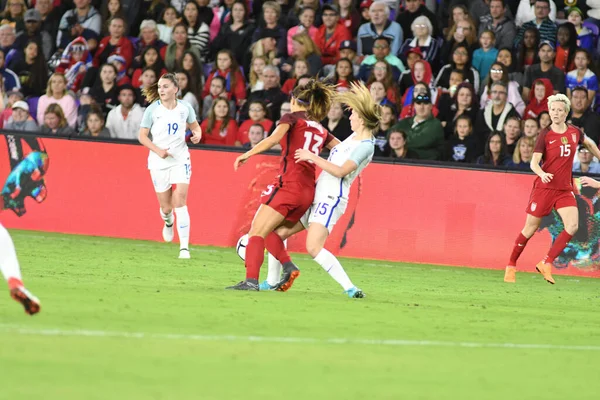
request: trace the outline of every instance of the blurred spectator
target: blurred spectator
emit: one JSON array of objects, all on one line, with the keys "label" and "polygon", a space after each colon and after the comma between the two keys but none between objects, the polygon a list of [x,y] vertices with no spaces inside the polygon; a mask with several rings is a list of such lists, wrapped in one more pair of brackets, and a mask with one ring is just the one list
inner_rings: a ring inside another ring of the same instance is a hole
[{"label": "blurred spectator", "polygon": [[[396,20],[400,25],[404,34],[404,39],[412,39],[415,32],[412,28],[414,22],[417,18],[422,16],[426,18],[430,21],[430,27],[434,28],[429,30],[429,34],[434,37],[440,36],[440,33],[436,17],[425,5],[421,0],[404,0],[405,7],[404,11],[400,12],[397,17]],[[419,22],[419,24],[423,24],[423,22]]]},{"label": "blurred spectator", "polygon": [[506,144],[506,150],[507,154],[512,155],[517,145],[517,141],[521,135],[520,127],[521,128],[520,118],[515,116],[511,116],[505,120],[503,132],[505,136]]},{"label": "blurred spectator", "polygon": [[263,127],[265,132],[269,132],[273,125],[273,121],[267,117],[267,110],[263,102],[259,101],[254,101],[250,103],[248,108],[249,112],[249,119],[243,122],[240,126],[237,132],[236,142],[236,146],[240,146],[249,142],[248,133],[251,126],[255,124],[259,124]]},{"label": "blurred spectator", "polygon": [[470,18],[470,15],[466,3],[462,0],[456,0],[454,1],[450,1],[450,4],[444,4],[438,8],[437,12],[442,15],[442,21],[447,19],[447,24],[442,30],[442,37],[448,37],[449,41],[452,35],[449,33],[455,30],[457,23],[465,19]]},{"label": "blurred spectator", "polygon": [[365,82],[372,75],[374,66],[378,61],[386,62],[391,67],[392,77],[395,82],[400,78],[401,73],[405,71],[405,67],[403,63],[399,58],[392,54],[390,54],[390,42],[389,38],[383,36],[376,39],[373,48],[373,54],[365,57],[364,58],[361,64],[358,77]]},{"label": "blurred spectator", "polygon": [[54,73],[48,81],[46,92],[38,101],[36,118],[39,125],[43,125],[46,108],[55,103],[60,105],[63,112],[66,116],[69,126],[75,129],[77,118],[77,105],[75,99],[67,92],[67,81],[64,75],[59,73]]},{"label": "blurred spectator", "polygon": [[306,32],[302,32],[293,36],[292,41],[292,52],[288,58],[281,67],[281,70],[287,73],[291,72],[294,61],[298,59],[302,59],[306,60],[309,66],[309,74],[312,76],[316,76],[319,72],[322,66],[321,55],[319,50],[314,42]]},{"label": "blurred spectator", "polygon": [[573,62],[577,48],[577,36],[575,28],[571,23],[568,22],[563,24],[558,28],[557,37],[557,42],[555,62],[555,66],[559,68],[564,74],[574,69],[574,62]]},{"label": "blurred spectator", "polygon": [[234,146],[236,140],[238,127],[234,119],[231,119],[228,99],[218,98],[213,103],[207,119],[202,122],[201,126],[203,133],[201,143],[211,145]]},{"label": "blurred spectator", "polygon": [[554,66],[553,62],[555,55],[554,45],[549,42],[542,42],[540,45],[538,55],[539,53],[540,64],[533,65],[526,69],[525,74],[523,92],[523,98],[529,98],[529,92],[532,85],[535,80],[541,78],[546,78],[550,80],[553,86],[553,93],[565,93],[565,74],[558,68]]},{"label": "blurred spectator", "polygon": [[[198,89],[202,88],[203,82],[204,82],[203,67],[198,58],[194,55],[195,53],[188,49],[183,53],[183,57],[181,63],[181,68],[178,69],[187,72],[192,87],[197,87]],[[163,75],[162,72],[159,77]]]},{"label": "blurred spectator", "polygon": [[591,61],[591,55],[584,49],[577,49],[574,54],[574,59],[575,69],[569,72],[566,76],[566,94],[570,99],[572,96],[572,90],[576,87],[581,86],[586,88],[588,92],[588,101],[592,109],[594,109],[595,99],[599,89],[598,80],[597,76],[589,68]]},{"label": "blurred spectator", "polygon": [[354,76],[358,76],[360,65],[360,58],[357,54],[356,49],[356,42],[352,40],[347,40],[340,43],[340,59],[348,59],[352,64],[352,71]]},{"label": "blurred spectator", "polygon": [[[209,7],[210,0],[195,0],[199,7],[199,19],[204,23],[211,28],[211,39],[214,39],[223,25],[232,21],[232,15],[231,17],[234,1],[230,0],[222,3],[224,5],[218,8]],[[213,34],[213,29],[215,30],[214,37]],[[221,17],[223,21],[220,20]]]},{"label": "blurred spectator", "polygon": [[85,126],[82,135],[83,136],[103,138],[110,138],[110,132],[105,126],[105,120],[104,115],[101,109],[96,107],[92,107],[86,116],[85,121]]},{"label": "blurred spectator", "polygon": [[67,80],[67,89],[73,91],[74,93],[78,93],[81,87],[88,69],[91,64],[92,57],[89,51],[87,41],[82,37],[78,37],[67,46],[63,52],[60,62],[56,69],[57,74],[58,73],[64,74]]},{"label": "blurred spectator", "polygon": [[89,90],[89,94],[105,115],[119,104],[118,101],[118,94],[116,80],[118,72],[115,66],[111,64],[104,64],[99,71],[99,76],[94,86]]},{"label": "blurred spectator", "polygon": [[230,49],[236,58],[238,65],[243,65],[244,61],[244,56],[246,52],[250,47],[252,43],[252,36],[250,33],[254,31],[255,27],[253,23],[249,21],[246,3],[238,0],[233,4],[231,14],[231,20],[222,25],[220,30],[214,41],[211,42],[211,51],[213,54],[223,49]]},{"label": "blurred spectator", "polygon": [[436,103],[439,98],[437,88],[429,86],[424,82],[418,82],[410,89],[406,91],[404,96],[400,102],[400,119],[402,119],[414,116],[416,111],[415,109],[414,98],[419,95],[426,95],[430,98],[433,105],[432,112],[433,116],[437,117],[439,113]]},{"label": "blurred spectator", "polygon": [[476,142],[472,135],[473,127],[473,123],[470,117],[466,114],[462,114],[456,118],[454,125],[454,133],[444,144],[444,148],[441,160],[446,161],[462,163],[470,163],[474,161],[477,149]]},{"label": "blurred spectator", "polygon": [[104,0],[102,4],[100,12],[103,22],[100,34],[101,36],[105,36],[109,35],[109,26],[113,17],[118,17],[127,22],[127,18],[124,12],[121,4],[121,0]]},{"label": "blurred spectator", "polygon": [[118,92],[118,99],[120,104],[111,110],[108,114],[106,121],[106,127],[110,132],[111,138],[133,140],[137,140],[137,136],[144,112],[140,106],[136,102],[136,95],[134,89],[131,85],[127,85],[119,87]]},{"label": "blurred spectator", "polygon": [[[285,57],[287,54],[287,41],[286,39],[287,31],[278,21],[281,15],[281,7],[276,1],[267,1],[262,4],[263,21],[264,25],[257,27],[252,36],[252,43],[256,44],[260,39],[271,38],[276,39],[276,48],[267,50],[265,49],[267,53],[272,50],[274,50],[278,57]],[[258,56],[263,54],[254,54]]]},{"label": "blurred spectator", "polygon": [[[524,76],[523,72],[518,69],[517,66],[516,60],[513,56],[512,50],[508,48],[503,48],[499,50],[498,55],[496,61],[501,63],[507,68],[509,75],[509,81],[513,81],[517,83],[521,87],[523,86]],[[481,86],[485,86],[488,83],[484,82]]]},{"label": "blurred spectator", "polygon": [[381,105],[388,104],[393,104],[386,96],[386,89],[383,83],[378,81],[374,81],[369,88],[371,95],[376,103]]},{"label": "blurred spectator", "polygon": [[353,66],[350,60],[346,58],[342,58],[337,62],[335,66],[335,70],[332,76],[327,79],[328,83],[336,85],[336,91],[343,91],[348,90],[352,82],[357,81],[353,73]]},{"label": "blurred spectator", "polygon": [[421,51],[421,57],[428,61],[429,63],[437,66],[439,62],[439,58],[438,60],[440,43],[436,36],[432,36],[433,26],[431,21],[425,16],[418,16],[412,23],[410,27],[412,34],[402,45],[398,54],[405,61],[411,49],[419,48]]},{"label": "blurred spectator", "polygon": [[470,133],[473,129],[474,120],[475,122],[479,109],[476,94],[472,85],[466,81],[457,86],[456,92],[452,98],[451,103],[447,101],[440,102],[440,111],[438,118],[444,128],[445,138],[448,139],[457,131],[455,126],[458,118],[465,115],[469,117],[470,123]]},{"label": "blurred spectator", "polygon": [[140,29],[139,40],[134,47],[135,58],[132,64],[132,68],[138,68],[141,63],[143,54],[148,47],[153,47],[158,50],[161,59],[164,59],[167,44],[159,39],[159,31],[156,22],[152,20],[144,20],[140,25]]},{"label": "blurred spectator", "polygon": [[306,32],[312,40],[316,42],[316,37],[318,30],[318,28],[314,26],[316,12],[315,9],[308,6],[299,8],[299,21],[298,25],[294,26],[287,30],[287,54],[291,55],[293,52],[292,37],[299,33]]},{"label": "blurred spectator", "polygon": [[[147,46],[144,50],[141,55],[140,62],[139,66],[135,69],[133,73],[131,82],[134,87],[137,88],[141,86],[141,77],[143,72],[146,68],[150,68],[154,71],[156,76],[159,77],[168,72],[165,68],[164,63],[160,56],[158,47],[152,46]],[[194,57],[190,55],[191,59]]]},{"label": "blurred spectator", "polygon": [[399,95],[397,86],[394,79],[391,65],[384,61],[379,61],[375,63],[375,64],[371,74],[369,78],[366,83],[368,88],[374,82],[379,82],[383,84],[386,91],[386,96],[388,100],[394,104],[398,102]]},{"label": "blurred spectator", "polygon": [[146,108],[149,104],[145,98],[142,93],[143,88],[148,87],[152,85],[157,82],[159,78],[151,67],[146,67],[143,71],[141,77],[141,84],[139,88],[135,88],[136,96],[138,103],[142,108]]},{"label": "blurred spectator", "polygon": [[[95,49],[96,45],[96,41],[101,32],[102,20],[100,13],[91,5],[91,0],[73,0],[75,8],[64,13],[60,20],[59,27],[59,31],[56,40],[57,48],[64,49],[68,43],[78,36],[83,36],[88,42],[90,49]],[[63,36],[66,36],[65,40],[63,40]]]},{"label": "blurred spectator", "polygon": [[523,38],[517,46],[516,44],[517,56],[516,70],[524,71],[526,67],[539,63],[539,49],[541,41],[539,31],[534,27],[529,27],[524,31]]},{"label": "blurred spectator", "polygon": [[338,6],[340,14],[340,23],[346,27],[350,31],[351,37],[356,37],[358,30],[360,26],[360,14],[356,7],[358,2],[351,0],[335,0],[334,3]]},{"label": "blurred spectator", "polygon": [[[554,19],[549,18],[550,12],[550,4],[554,1],[546,0],[535,0],[534,5],[530,7],[534,9],[535,18],[523,22],[522,16],[525,15],[525,18],[529,18],[531,14],[519,14],[521,7],[517,13],[517,24],[520,28],[515,38],[514,46],[517,47],[523,37],[525,30],[531,27],[539,29],[541,41],[549,41],[555,44],[557,37],[557,26],[553,21]],[[529,0],[521,0],[525,2]]]},{"label": "blurred spectator", "polygon": [[[140,21],[148,20],[152,20],[156,22],[160,21],[161,16],[166,8],[168,7],[170,1],[164,0],[141,0],[141,6],[138,11],[138,17],[133,24],[136,24]],[[211,9],[210,12],[210,16],[212,19],[213,14]],[[140,31],[142,29],[140,25]]]},{"label": "blurred spectator", "polygon": [[262,125],[258,124],[254,124],[249,127],[248,135],[249,141],[241,146],[245,149],[250,149],[256,146],[261,141],[265,138],[265,131]]},{"label": "blurred spectator", "polygon": [[593,155],[589,151],[587,148],[582,145],[579,145],[578,152],[578,159],[575,160],[573,164],[573,172],[577,172],[585,174],[600,174],[600,163],[594,159]]},{"label": "blurred spectator", "polygon": [[481,96],[480,104],[480,108],[485,108],[491,100],[489,95],[492,83],[501,82],[508,88],[508,93],[507,102],[511,103],[519,114],[519,115],[523,115],[525,108],[525,104],[519,90],[519,85],[515,82],[510,80],[510,76],[506,67],[502,64],[498,62],[494,62],[490,68],[490,70],[486,85]]},{"label": "blurred spectator", "polygon": [[548,97],[553,94],[553,90],[551,82],[547,78],[542,78],[534,81],[530,92],[529,103],[526,108],[523,115],[524,118],[537,118],[542,111],[548,111],[547,100]]},{"label": "blurred spectator", "polygon": [[495,35],[495,45],[497,49],[505,48],[507,47],[512,48],[517,31],[514,21],[506,16],[506,0],[491,0],[489,3],[489,13],[480,19],[479,28],[479,36],[486,30],[491,30]]},{"label": "blurred spectator", "polygon": [[59,104],[55,103],[49,105],[44,113],[43,118],[43,125],[41,125],[41,133],[46,134],[50,134],[60,136],[71,136],[76,134],[76,131],[70,126],[69,126],[62,109]]},{"label": "blurred spectator", "polygon": [[110,35],[101,40],[95,53],[93,60],[94,67],[97,68],[101,65],[107,62],[109,57],[113,55],[121,55],[125,61],[125,70],[127,70],[131,64],[134,54],[133,46],[130,40],[124,36],[125,32],[125,20],[121,17],[115,17],[110,21],[109,28]]},{"label": "blurred spectator", "polygon": [[246,81],[235,58],[230,50],[225,49],[218,52],[215,65],[208,77],[201,96],[204,97],[209,94],[210,84],[211,80],[216,76],[221,76],[225,78],[226,84],[226,91],[228,94],[228,99],[233,101],[237,104],[242,105],[246,98]]},{"label": "blurred spectator", "polygon": [[4,52],[0,49],[0,73],[2,76],[3,85],[6,92],[10,91],[13,89],[20,89],[21,85],[20,84],[19,78],[12,69],[5,68],[6,63],[5,62],[5,56]]},{"label": "blurred spectator", "polygon": [[393,125],[397,124],[398,118],[398,114],[395,107],[391,104],[385,104],[381,106],[381,117],[378,132],[374,134],[375,140],[375,156],[383,156],[386,151],[386,147],[389,133]]},{"label": "blurred spectator", "polygon": [[62,8],[54,6],[52,0],[35,0],[35,8],[40,14],[42,19],[41,28],[44,31],[48,32],[52,38],[56,38],[59,30],[59,25],[61,17],[60,10]]},{"label": "blurred spectator", "polygon": [[[502,132],[505,121],[510,117],[514,116],[519,117],[518,113],[511,104],[507,102],[507,85],[501,81],[491,84],[491,101],[479,113],[475,125],[474,134],[480,146],[492,131]],[[503,137],[503,149],[507,146]]]},{"label": "blurred spectator", "polygon": [[485,145],[484,154],[477,158],[476,163],[481,165],[502,166],[506,166],[510,161],[506,154],[506,144],[505,139],[502,133],[498,131],[494,131],[488,135]]},{"label": "blurred spectator", "polygon": [[408,139],[407,134],[403,131],[396,128],[392,128],[388,136],[388,140],[386,144],[385,156],[390,158],[397,159],[419,159],[419,154],[415,151],[410,148],[407,144]]},{"label": "blurred spectator", "polygon": [[167,6],[164,10],[161,18],[156,22],[160,22],[157,26],[159,33],[159,39],[168,45],[172,42],[172,36],[173,30],[175,26],[179,21],[177,11],[175,7],[171,6]]},{"label": "blurred spectator", "polygon": [[452,70],[460,70],[464,72],[465,77],[465,81],[472,83],[477,93],[479,90],[480,80],[478,71],[471,66],[469,47],[465,44],[457,44],[452,52],[452,60],[450,63],[443,66],[436,77],[434,85],[437,87],[441,87],[445,89],[449,89],[449,79]]},{"label": "blurred spectator", "polygon": [[117,70],[117,77],[116,82],[117,86],[127,85],[131,85],[131,80],[127,74],[127,71],[125,66],[126,62],[125,58],[117,53],[112,55],[107,58],[107,63],[115,66]]},{"label": "blurred spectator", "polygon": [[597,143],[599,142],[599,137],[600,117],[598,114],[593,112],[589,106],[589,98],[587,89],[584,87],[575,87],[571,92],[571,112],[570,123],[582,129],[585,134]]},{"label": "blurred spectator", "polygon": [[270,66],[266,66],[263,71],[264,89],[255,91],[250,94],[240,113],[240,121],[243,121],[248,118],[248,109],[247,105],[251,102],[256,100],[261,101],[265,104],[273,120],[279,120],[279,110],[283,102],[287,100],[287,96],[280,90],[280,80],[279,71],[276,67]]},{"label": "blurred spectator", "polygon": [[[215,100],[221,98],[228,99],[228,94],[226,90],[226,79],[220,76],[215,76],[211,81],[210,85],[209,94],[203,98],[202,117],[203,120],[207,118],[210,110],[212,109],[212,105]],[[232,113],[232,118],[235,114],[235,103],[230,100],[230,108],[233,112]]]},{"label": "blurred spectator", "polygon": [[5,123],[3,128],[7,130],[22,131],[26,131],[33,132],[38,131],[38,127],[35,121],[30,118],[29,111],[29,107],[27,103],[23,100],[19,100],[12,105],[12,119]]},{"label": "blurred spectator", "polygon": [[577,34],[577,46],[591,52],[593,51],[594,39],[592,31],[583,25],[584,15],[581,9],[573,6],[568,9],[567,14],[567,18],[569,22],[573,24],[576,30]]},{"label": "blurred spectator", "polygon": [[10,24],[0,25],[0,49],[4,53],[5,65],[9,65],[15,59],[19,58],[19,50],[23,49],[23,47],[19,47],[15,44],[16,36],[14,28]]},{"label": "blurred spectator", "polygon": [[318,27],[322,25],[322,10],[320,7],[320,0],[296,0],[294,7],[289,9],[286,20],[287,27],[291,27],[300,24],[299,17],[303,8],[312,8],[315,12],[315,20],[314,25]]},{"label": "blurred spectator", "polygon": [[37,42],[39,46],[43,51],[46,60],[49,60],[53,53],[53,40],[49,33],[43,30],[41,22],[42,20],[41,14],[35,9],[31,9],[26,12],[24,17],[25,25],[25,29],[16,36],[15,45],[18,48],[24,48],[29,40],[33,40]]},{"label": "blurred spectator", "polygon": [[290,96],[291,92],[294,87],[298,77],[308,74],[308,65],[306,60],[299,59],[294,62],[293,70],[290,77],[284,83],[281,90],[287,95]]},{"label": "blurred spectator", "polygon": [[6,123],[12,120],[12,105],[19,101],[24,100],[24,96],[19,90],[18,88],[14,88],[11,90],[6,92],[7,100],[5,101],[4,108],[0,115],[0,128],[5,127]]},{"label": "blurred spectator", "polygon": [[369,13],[371,22],[360,26],[357,36],[357,54],[363,56],[373,54],[373,47],[375,39],[381,36],[385,36],[391,39],[391,54],[397,55],[403,40],[403,34],[401,26],[396,21],[389,21],[390,10],[387,4],[380,0],[372,3],[369,9]]},{"label": "blurred spectator", "polygon": [[352,39],[351,33],[343,24],[339,22],[339,11],[336,5],[326,4],[322,6],[323,14],[323,23],[314,36],[315,43],[321,52],[321,57],[322,65],[331,65],[336,63],[340,57],[339,45],[344,41]]},{"label": "blurred spectator", "polygon": [[509,167],[518,169],[529,170],[530,168],[530,164],[533,154],[535,143],[533,138],[524,136],[517,140],[514,150],[512,152],[508,150],[510,156],[512,153],[512,158],[507,164]]},{"label": "blurred spectator", "polygon": [[413,48],[408,51],[406,58],[406,65],[407,69],[403,72],[398,80],[399,84],[400,95],[403,96],[408,88],[412,86],[416,83],[412,74],[412,71],[416,62],[422,59],[422,53],[420,48]]},{"label": "blurred spectator", "polygon": [[467,49],[467,53],[469,60],[477,45],[477,34],[475,22],[468,16],[464,19],[459,21],[453,29],[449,33],[444,44],[440,50],[440,64],[444,65],[452,62],[453,54],[457,47],[460,45]]},{"label": "blurred spectator", "polygon": [[244,70],[250,69],[253,61],[258,57],[264,57],[266,65],[280,65],[282,61],[281,58],[283,53],[279,53],[278,46],[281,36],[276,30],[270,29],[262,29],[258,40],[254,42],[245,56],[244,66]]},{"label": "blurred spectator", "polygon": [[198,64],[202,65],[201,60],[201,56],[197,48],[192,45],[188,38],[188,31],[187,26],[183,23],[177,23],[173,29],[172,41],[167,48],[164,61],[167,70],[171,71],[183,68],[182,67],[182,62],[185,52],[189,52],[193,54]]},{"label": "blurred spectator", "polygon": [[548,111],[542,111],[538,116],[538,123],[541,131],[551,125],[551,119]]},{"label": "blurred spectator", "polygon": [[523,122],[523,132],[524,136],[532,138],[536,140],[540,130],[539,125],[537,118],[533,118],[529,117],[531,118],[526,118]]},{"label": "blurred spectator", "polygon": [[473,54],[473,66],[479,73],[481,81],[485,79],[491,66],[496,60],[499,51],[494,47],[495,43],[495,34],[490,30],[486,30],[481,33],[479,38],[480,48],[475,50]]},{"label": "blurred spectator", "polygon": [[520,27],[526,23],[538,18],[538,16],[544,15],[552,21],[556,20],[557,7],[554,1],[543,1],[538,5],[536,0],[520,0],[515,19],[517,27]]},{"label": "blurred spectator", "polygon": [[344,116],[344,111],[340,103],[334,102],[331,107],[326,118],[322,121],[322,125],[327,128],[329,132],[339,140],[343,141],[351,135],[352,131],[348,117]]},{"label": "blurred spectator", "polygon": [[6,0],[4,11],[2,12],[0,24],[4,25],[9,24],[15,29],[16,33],[21,33],[24,29],[24,15],[27,9],[27,4],[26,6],[25,0]]},{"label": "blurred spectator", "polygon": [[9,66],[19,77],[21,85],[21,90],[26,97],[31,96],[41,96],[46,87],[48,76],[48,70],[44,56],[38,44],[34,41],[29,41],[23,51],[23,57],[19,57],[15,62],[14,58]]},{"label": "blurred spectator", "polygon": [[196,86],[192,85],[189,74],[185,71],[180,71],[176,72],[176,78],[177,78],[179,87],[178,98],[188,102],[193,108],[198,119],[200,119],[200,106],[199,99],[201,99],[200,94],[200,89]]},{"label": "blurred spectator", "polygon": [[183,17],[182,21],[187,25],[187,35],[190,45],[197,50],[200,56],[200,60],[204,63],[208,60],[209,51],[210,27],[199,19],[200,10],[198,5],[195,1],[190,1],[185,6],[183,13]]}]

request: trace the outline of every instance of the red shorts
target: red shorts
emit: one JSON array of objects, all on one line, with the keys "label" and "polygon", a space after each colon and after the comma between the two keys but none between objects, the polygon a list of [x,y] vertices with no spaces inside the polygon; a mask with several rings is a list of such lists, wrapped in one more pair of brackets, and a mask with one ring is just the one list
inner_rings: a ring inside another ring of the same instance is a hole
[{"label": "red shorts", "polygon": [[261,203],[269,206],[279,213],[284,216],[285,220],[292,222],[298,222],[312,204],[314,198],[315,186],[308,186],[304,184],[293,182],[287,182],[281,187],[277,184],[268,185],[266,190],[261,193]]},{"label": "red shorts", "polygon": [[526,211],[529,214],[536,217],[541,218],[551,213],[553,208],[557,210],[566,207],[577,207],[577,202],[574,193],[569,190],[561,190],[537,188],[533,188]]}]

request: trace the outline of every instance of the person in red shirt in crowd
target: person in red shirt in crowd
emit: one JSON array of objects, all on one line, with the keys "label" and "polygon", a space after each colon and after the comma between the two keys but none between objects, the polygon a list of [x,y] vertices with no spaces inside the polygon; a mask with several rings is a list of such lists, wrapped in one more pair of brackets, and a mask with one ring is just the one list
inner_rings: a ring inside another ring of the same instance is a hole
[{"label": "person in red shirt in crowd", "polygon": [[228,146],[234,146],[236,141],[238,126],[234,119],[231,117],[229,101],[223,98],[217,98],[214,102],[210,111],[207,119],[202,122],[201,126],[203,133],[201,141],[202,144]]},{"label": "person in red shirt in crowd", "polygon": [[246,99],[246,82],[244,77],[231,50],[223,49],[217,53],[215,68],[211,72],[207,79],[202,92],[202,98],[206,97],[209,93],[210,89],[210,83],[215,76],[222,76],[226,81],[226,90],[229,95],[230,100],[234,99],[237,105],[242,105]]},{"label": "person in red shirt in crowd", "polygon": [[510,283],[516,282],[516,263],[530,238],[535,234],[541,224],[542,218],[548,215],[555,209],[562,219],[564,229],[555,240],[545,258],[536,265],[536,270],[543,275],[544,279],[551,284],[555,283],[551,273],[552,263],[562,252],[578,229],[579,216],[576,198],[574,194],[572,174],[574,153],[581,144],[587,148],[595,157],[600,158],[600,151],[594,141],[585,135],[578,127],[565,123],[570,110],[570,100],[563,94],[557,94],[548,97],[548,105],[551,121],[551,125],[542,130],[538,136],[530,166],[537,176],[530,197],[526,210],[527,214],[525,225],[515,242],[505,274],[504,281]]},{"label": "person in red shirt in crowd", "polygon": [[343,24],[339,22],[339,12],[338,7],[332,4],[326,4],[322,6],[323,14],[323,23],[319,28],[315,38],[315,42],[321,53],[322,65],[330,65],[334,64],[339,60],[340,56],[339,46],[343,41],[352,39],[351,33]]},{"label": "person in red shirt in crowd", "polygon": [[[331,148],[339,142],[319,123],[326,115],[332,104],[335,91],[331,86],[312,79],[304,86],[299,86],[293,90],[291,104],[292,112],[283,116],[273,133],[252,149],[236,158],[234,166],[235,171],[250,158],[270,149],[279,143],[282,147],[280,169],[277,179],[261,193],[261,205],[258,209],[251,225],[245,259],[246,271],[246,279],[226,289],[253,291],[259,291],[258,279],[261,266],[264,260],[265,243],[272,254],[284,246],[282,240],[273,231],[280,226],[297,223],[311,205],[314,198],[315,189],[316,167],[314,163],[296,162],[295,157],[296,150],[304,148],[318,155],[324,147]],[[291,261],[283,262],[284,276],[288,282],[293,281],[299,274],[299,270]]]},{"label": "person in red shirt in crowd", "polygon": [[109,25],[109,31],[110,35],[102,39],[99,44],[93,59],[93,66],[97,68],[101,65],[107,62],[108,57],[114,54],[120,55],[126,60],[125,68],[128,70],[133,59],[134,53],[133,45],[129,39],[124,36],[126,23],[121,17],[113,17]]},{"label": "person in red shirt in crowd", "polygon": [[289,96],[294,88],[296,84],[297,79],[301,76],[308,74],[309,70],[308,64],[305,60],[299,59],[294,62],[294,64],[292,72],[292,76],[285,81],[283,87],[282,85],[281,91],[285,94]]},{"label": "person in red shirt in crowd", "polygon": [[146,68],[152,68],[154,71],[157,77],[159,77],[167,73],[167,71],[165,68],[164,63],[159,53],[159,49],[154,46],[147,46],[142,53],[141,58],[141,62],[140,67],[134,70],[132,77],[132,84],[135,88],[139,88],[142,83],[141,77],[143,72]]},{"label": "person in red shirt in crowd", "polygon": [[273,124],[273,121],[267,118],[267,111],[266,107],[262,101],[253,101],[249,103],[249,115],[250,119],[247,120],[242,123],[239,128],[236,141],[236,146],[240,146],[245,144],[249,142],[248,132],[251,126],[255,124],[259,124],[263,126],[263,127],[266,132],[270,132],[271,128]]},{"label": "person in red shirt in crowd", "polygon": [[352,0],[338,0],[333,3],[339,7],[340,15],[340,21],[351,33],[352,37],[356,37],[361,21],[360,12],[357,10],[355,2]]},{"label": "person in red shirt in crowd", "polygon": [[56,69],[56,72],[64,74],[67,79],[67,89],[73,91],[74,93],[78,93],[80,89],[86,73],[91,63],[92,58],[88,46],[87,41],[81,36],[73,40],[66,48],[62,54],[60,63]]},{"label": "person in red shirt in crowd", "polygon": [[551,81],[546,78],[538,78],[533,83],[529,95],[529,103],[524,111],[523,119],[532,118],[537,118],[542,111],[548,111],[547,98],[553,94],[553,86]]}]

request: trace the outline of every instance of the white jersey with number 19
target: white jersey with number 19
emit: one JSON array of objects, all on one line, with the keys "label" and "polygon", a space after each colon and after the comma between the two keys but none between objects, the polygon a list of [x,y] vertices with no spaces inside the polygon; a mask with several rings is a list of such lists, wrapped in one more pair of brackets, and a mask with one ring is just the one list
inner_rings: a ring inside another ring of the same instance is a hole
[{"label": "white jersey with number 19", "polygon": [[190,124],[196,121],[196,115],[191,105],[187,101],[178,100],[175,108],[171,110],[167,109],[159,100],[154,102],[149,106],[145,110],[141,124],[141,128],[149,128],[152,136],[152,142],[161,149],[166,149],[171,156],[164,159],[160,158],[157,154],[151,151],[148,158],[148,169],[165,169],[177,165],[186,163],[189,158],[189,151],[185,140],[186,136],[186,124]]}]

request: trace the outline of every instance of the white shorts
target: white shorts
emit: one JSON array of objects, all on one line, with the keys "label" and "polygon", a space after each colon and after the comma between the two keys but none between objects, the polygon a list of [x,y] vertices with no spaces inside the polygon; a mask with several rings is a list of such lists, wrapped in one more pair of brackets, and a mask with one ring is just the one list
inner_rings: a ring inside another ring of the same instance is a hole
[{"label": "white shorts", "polygon": [[301,224],[307,229],[312,222],[318,223],[326,227],[330,234],[337,221],[341,218],[345,211],[347,206],[347,201],[333,196],[329,196],[319,201],[315,199],[310,208],[306,212],[300,220]]},{"label": "white shorts", "polygon": [[170,189],[172,184],[189,184],[191,176],[191,163],[189,163],[176,165],[165,169],[151,169],[150,172],[153,184],[156,192],[161,193]]}]

